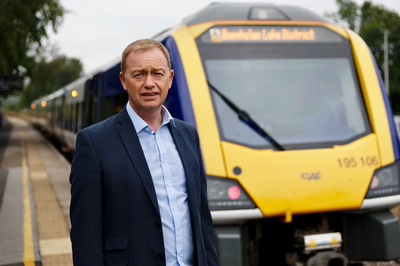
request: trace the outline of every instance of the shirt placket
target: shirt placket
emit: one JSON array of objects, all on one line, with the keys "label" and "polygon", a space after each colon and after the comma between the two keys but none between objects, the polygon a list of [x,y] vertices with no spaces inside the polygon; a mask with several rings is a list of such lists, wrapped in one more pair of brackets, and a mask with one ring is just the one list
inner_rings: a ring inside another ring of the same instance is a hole
[{"label": "shirt placket", "polygon": [[182,232],[179,230],[181,227],[179,216],[180,218],[178,207],[176,204],[177,201],[175,192],[173,188],[174,183],[172,181],[172,174],[170,165],[169,160],[173,159],[173,156],[168,156],[166,147],[162,141],[161,130],[161,126],[160,129],[155,133],[155,137],[157,145],[159,150],[161,166],[162,168],[164,181],[164,185],[167,192],[168,203],[172,216],[174,228],[175,242],[177,260],[179,266],[182,258],[180,255],[182,248],[181,244],[182,244],[180,240]]}]

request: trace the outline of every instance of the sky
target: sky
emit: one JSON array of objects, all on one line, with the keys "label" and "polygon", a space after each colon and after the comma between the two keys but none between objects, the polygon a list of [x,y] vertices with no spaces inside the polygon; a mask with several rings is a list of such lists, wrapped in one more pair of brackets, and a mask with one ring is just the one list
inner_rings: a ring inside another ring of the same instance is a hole
[{"label": "sky", "polygon": [[[65,16],[63,22],[56,33],[49,31],[49,43],[57,47],[59,53],[71,57],[80,59],[83,64],[85,73],[89,73],[96,69],[120,58],[125,47],[134,40],[145,38],[149,38],[166,29],[181,23],[184,18],[198,11],[213,2],[229,2],[272,3],[284,5],[294,5],[309,9],[320,15],[337,11],[335,0],[278,0],[274,1],[248,0],[219,0],[215,1],[205,0],[83,0],[60,0],[61,5],[69,11]],[[375,4],[382,4],[387,8],[400,14],[400,0],[371,0]],[[357,4],[362,4],[364,0],[356,0]]]}]

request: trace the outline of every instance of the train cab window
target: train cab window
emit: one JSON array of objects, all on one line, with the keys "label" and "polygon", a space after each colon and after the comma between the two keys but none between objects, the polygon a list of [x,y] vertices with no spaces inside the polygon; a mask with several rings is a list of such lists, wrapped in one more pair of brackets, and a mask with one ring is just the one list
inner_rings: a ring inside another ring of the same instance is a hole
[{"label": "train cab window", "polygon": [[[335,145],[348,143],[371,132],[371,130],[353,61],[350,44],[346,39],[336,34],[315,29],[314,33],[322,32],[324,37],[317,42],[280,42],[232,41],[228,42],[218,41],[204,41],[204,37],[198,37],[197,43],[208,82],[220,92],[220,94],[209,88],[222,140],[260,149],[272,147],[268,140],[247,124],[238,119],[238,115],[220,95],[225,96],[240,109],[247,112],[256,123],[286,149],[326,148]],[[238,33],[231,38],[240,38]],[[329,34],[335,34],[332,40]]]}]

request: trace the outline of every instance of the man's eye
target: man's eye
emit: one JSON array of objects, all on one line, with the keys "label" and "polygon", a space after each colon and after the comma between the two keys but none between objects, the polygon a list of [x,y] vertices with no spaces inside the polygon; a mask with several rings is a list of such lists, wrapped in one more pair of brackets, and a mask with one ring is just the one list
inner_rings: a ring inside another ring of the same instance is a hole
[{"label": "man's eye", "polygon": [[158,76],[162,76],[164,74],[160,72],[158,72],[154,73]]},{"label": "man's eye", "polygon": [[135,73],[133,77],[139,77],[143,75],[140,73],[136,74]]}]

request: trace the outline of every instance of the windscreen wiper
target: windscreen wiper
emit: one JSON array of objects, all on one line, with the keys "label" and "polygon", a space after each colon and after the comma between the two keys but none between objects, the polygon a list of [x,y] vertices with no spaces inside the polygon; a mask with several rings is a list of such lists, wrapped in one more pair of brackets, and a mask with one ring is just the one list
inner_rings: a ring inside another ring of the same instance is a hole
[{"label": "windscreen wiper", "polygon": [[242,110],[235,104],[225,96],[208,81],[207,82],[210,88],[220,96],[223,100],[238,116],[240,121],[244,122],[246,124],[260,135],[274,146],[277,150],[282,151],[286,150],[279,144],[279,143],[251,118],[249,114],[244,110]]}]

